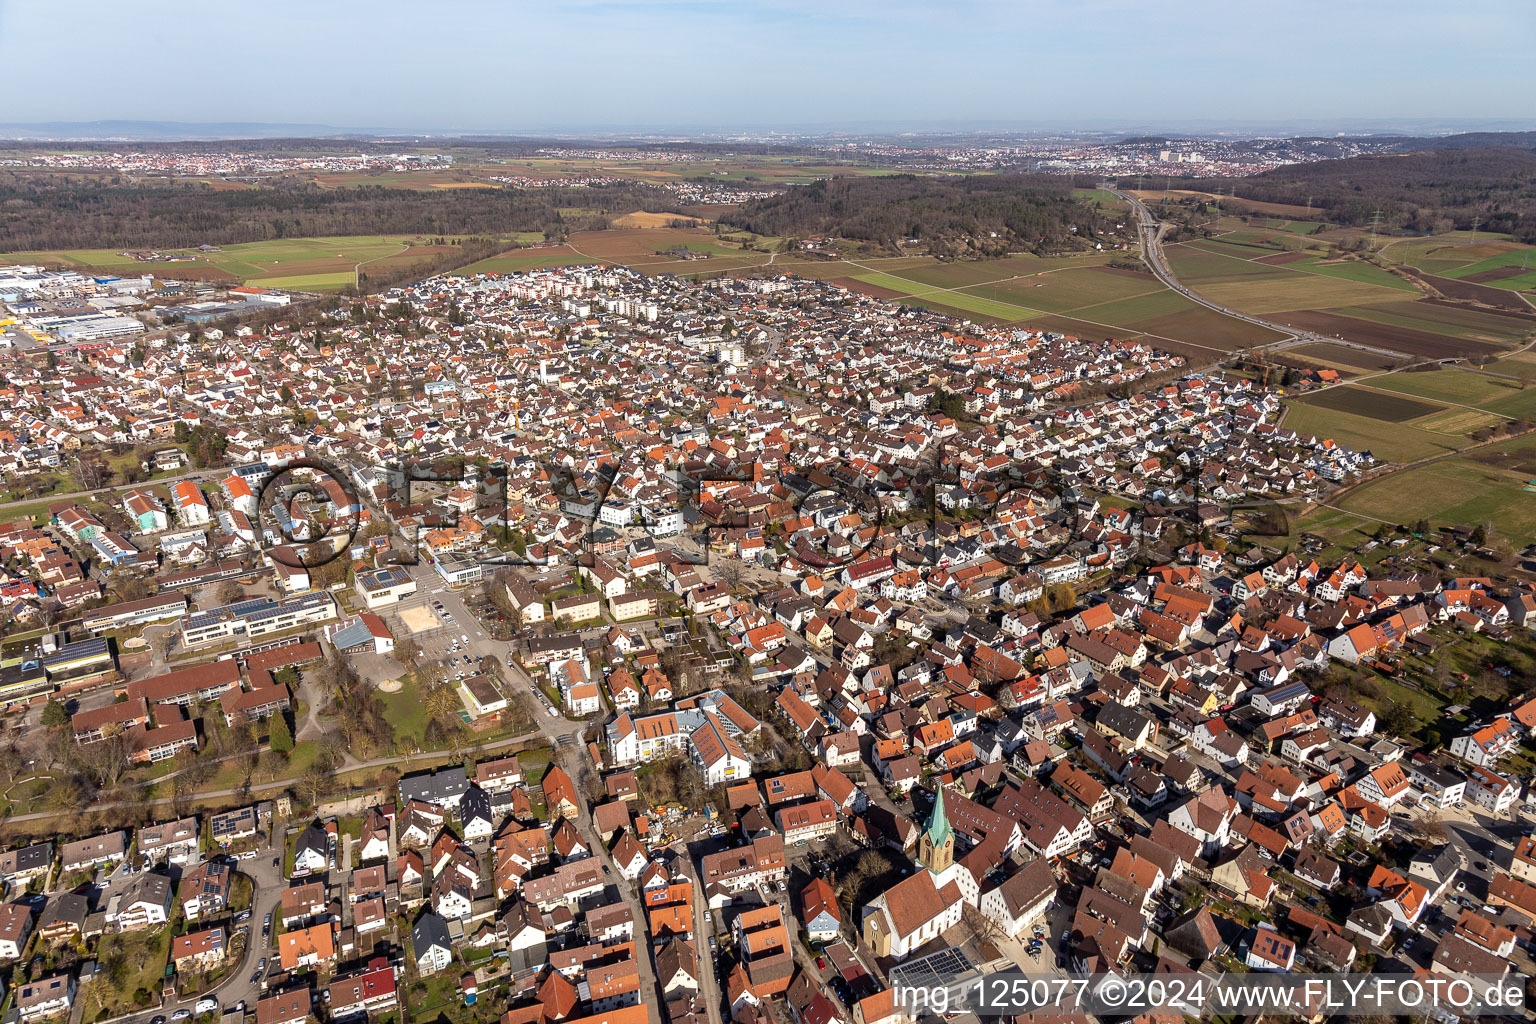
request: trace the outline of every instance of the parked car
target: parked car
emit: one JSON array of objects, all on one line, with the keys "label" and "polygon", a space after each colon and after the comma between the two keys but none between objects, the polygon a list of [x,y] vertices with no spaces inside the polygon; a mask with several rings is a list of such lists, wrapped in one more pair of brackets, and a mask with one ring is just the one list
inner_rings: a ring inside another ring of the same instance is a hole
[{"label": "parked car", "polygon": [[184,1008],[175,1011],[170,1016],[170,1021],[177,1021],[189,1019],[192,1015],[191,1011]]},{"label": "parked car", "polygon": [[196,1003],[193,1009],[193,1014],[197,1016],[215,1013],[220,1009],[220,1004],[216,999],[210,998],[203,998]]}]

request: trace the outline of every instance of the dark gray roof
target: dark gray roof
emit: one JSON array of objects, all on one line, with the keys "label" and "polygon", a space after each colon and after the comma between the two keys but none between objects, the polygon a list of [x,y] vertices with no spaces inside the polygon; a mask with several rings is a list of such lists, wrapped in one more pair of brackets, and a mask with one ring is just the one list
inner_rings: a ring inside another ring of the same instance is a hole
[{"label": "dark gray roof", "polygon": [[446,920],[432,911],[426,911],[411,928],[411,939],[413,956],[419,961],[433,946],[439,946],[445,949],[451,949],[451,941]]},{"label": "dark gray roof", "polygon": [[406,803],[413,799],[441,806],[457,806],[469,785],[467,771],[463,765],[443,767],[428,773],[403,778],[399,780],[399,790],[401,802]]}]

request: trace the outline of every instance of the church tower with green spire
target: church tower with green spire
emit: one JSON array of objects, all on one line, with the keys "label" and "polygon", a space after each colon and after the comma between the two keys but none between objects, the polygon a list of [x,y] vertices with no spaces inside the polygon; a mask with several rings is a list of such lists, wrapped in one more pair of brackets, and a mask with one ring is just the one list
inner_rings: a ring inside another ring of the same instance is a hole
[{"label": "church tower with green spire", "polygon": [[931,872],[937,875],[945,873],[953,864],[955,837],[946,815],[944,804],[944,787],[940,784],[929,822],[920,840],[919,855],[920,862]]}]

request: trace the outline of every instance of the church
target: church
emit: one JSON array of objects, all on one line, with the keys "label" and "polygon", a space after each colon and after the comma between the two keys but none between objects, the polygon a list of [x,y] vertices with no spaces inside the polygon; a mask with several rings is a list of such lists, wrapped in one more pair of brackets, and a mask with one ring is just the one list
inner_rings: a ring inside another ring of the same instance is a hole
[{"label": "church", "polygon": [[970,871],[954,862],[955,834],[946,816],[944,788],[940,785],[930,819],[918,844],[920,869],[865,905],[861,924],[862,938],[877,956],[903,959],[960,922],[964,903],[976,901],[976,882]]}]

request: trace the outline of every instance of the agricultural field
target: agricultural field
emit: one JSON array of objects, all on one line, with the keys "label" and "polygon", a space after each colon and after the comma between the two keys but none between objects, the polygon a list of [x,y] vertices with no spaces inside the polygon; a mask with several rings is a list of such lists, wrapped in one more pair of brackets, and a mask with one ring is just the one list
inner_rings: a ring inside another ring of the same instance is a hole
[{"label": "agricultural field", "polygon": [[1287,405],[1284,426],[1297,432],[1330,439],[1359,451],[1368,451],[1383,461],[1405,463],[1456,452],[1467,444],[1460,436],[1436,433],[1411,424],[1389,421],[1310,403],[1293,401]]},{"label": "agricultural field", "polygon": [[593,264],[599,262],[593,258],[577,253],[568,246],[552,246],[523,250],[518,250],[485,259],[455,271],[460,274],[507,273],[549,267]]},{"label": "agricultural field", "polygon": [[703,225],[704,221],[696,217],[688,217],[677,214],[634,211],[613,219],[614,226],[620,228],[658,228],[671,227],[678,221],[687,221],[697,225]]},{"label": "agricultural field", "polygon": [[374,265],[386,267],[412,263],[452,250],[450,246],[439,246],[423,236],[334,236],[296,239],[282,239],[224,245],[210,251],[169,250],[165,253],[190,257],[176,262],[134,260],[112,250],[69,250],[0,254],[0,261],[27,263],[36,262],[65,267],[100,268],[126,275],[145,273],[173,279],[182,276],[267,287],[326,290],[353,285],[357,270]]},{"label": "agricultural field", "polygon": [[1441,411],[1444,407],[1440,405],[1358,387],[1345,385],[1332,387],[1312,393],[1297,401],[1305,404],[1348,413],[1367,418],[1399,423]]},{"label": "agricultural field", "polygon": [[1518,546],[1536,541],[1536,434],[1495,442],[1466,453],[1402,471],[1365,484],[1346,495],[1338,504],[1349,511],[1397,522],[1409,522],[1426,517],[1432,524],[1463,525],[1489,522]]},{"label": "agricultural field", "polygon": [[1374,300],[1394,298],[1394,292],[1382,286],[1271,267],[1278,273],[1261,278],[1245,278],[1229,281],[1208,281],[1199,285],[1198,292],[1201,296],[1224,306],[1259,315],[1290,310],[1327,308],[1368,303]]},{"label": "agricultural field", "polygon": [[1345,338],[1357,343],[1421,358],[1461,358],[1498,352],[1500,346],[1493,343],[1403,327],[1396,327],[1326,310],[1300,308],[1272,313],[1267,319],[1323,335]]},{"label": "agricultural field", "polygon": [[1101,304],[1164,292],[1162,284],[1152,275],[1101,267],[1075,267],[1046,271],[994,283],[969,286],[966,291],[973,294],[1051,312],[1087,309]]},{"label": "agricultural field", "polygon": [[1370,386],[1434,401],[1472,406],[1482,410],[1509,415],[1526,415],[1536,410],[1536,388],[1522,388],[1522,381],[1461,369],[1453,368],[1422,372],[1401,372],[1373,378]]},{"label": "agricultural field", "polygon": [[1400,361],[1375,353],[1333,343],[1321,342],[1290,348],[1285,351],[1284,356],[1296,357],[1310,364],[1344,370],[1355,373],[1388,370],[1400,365]]}]

